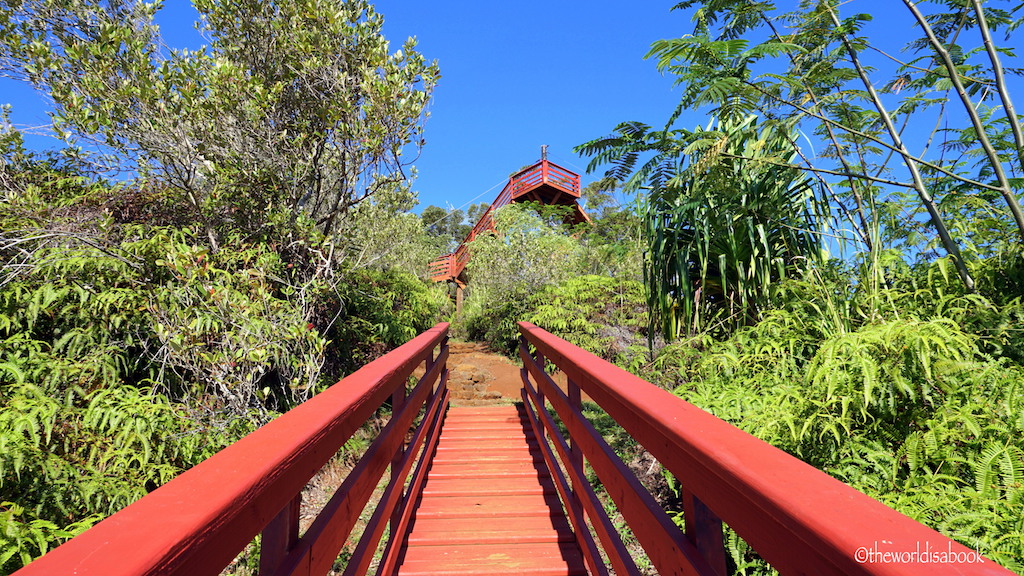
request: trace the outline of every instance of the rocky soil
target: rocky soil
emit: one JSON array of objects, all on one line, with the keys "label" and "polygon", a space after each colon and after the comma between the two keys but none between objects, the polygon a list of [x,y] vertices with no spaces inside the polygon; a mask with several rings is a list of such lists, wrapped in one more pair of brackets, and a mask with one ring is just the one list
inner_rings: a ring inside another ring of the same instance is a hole
[{"label": "rocky soil", "polygon": [[456,406],[477,406],[510,403],[519,400],[522,383],[520,377],[520,366],[504,356],[491,352],[483,343],[451,341],[449,345],[449,377],[448,386],[451,392],[451,405]]}]

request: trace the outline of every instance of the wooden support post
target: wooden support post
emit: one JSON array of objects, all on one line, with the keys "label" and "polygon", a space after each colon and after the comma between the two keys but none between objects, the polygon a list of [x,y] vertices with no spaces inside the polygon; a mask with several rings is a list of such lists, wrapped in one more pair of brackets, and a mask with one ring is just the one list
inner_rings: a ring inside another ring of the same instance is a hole
[{"label": "wooden support post", "polygon": [[[403,438],[397,449],[392,457],[391,464],[391,482],[393,485],[396,481],[400,481],[402,463],[404,459],[406,450],[406,444],[405,440],[408,430],[396,430],[395,433],[400,434]],[[407,384],[402,384],[396,388],[392,394],[392,418],[400,412],[405,407],[407,392]],[[401,510],[404,506],[403,502],[402,487],[397,488],[399,494],[397,503],[391,517],[391,527],[397,526],[401,518]]]},{"label": "wooden support post", "polygon": [[461,315],[463,306],[464,294],[464,288],[460,285],[456,283],[456,292],[455,296],[456,304],[456,315]]},{"label": "wooden support post", "polygon": [[[569,459],[567,465],[576,471],[576,476],[570,474],[570,478],[580,478],[583,483],[587,477],[584,470],[584,455],[578,440],[569,434]],[[567,378],[567,396],[572,410],[582,419],[581,389],[571,378]],[[572,514],[578,514],[580,518],[584,517],[581,501],[585,496],[586,490],[573,481],[572,486],[572,500],[569,504]]]},{"label": "wooden support post", "polygon": [[[542,387],[537,383],[535,383],[537,392],[538,404],[537,409],[541,411],[547,411],[545,396]],[[541,370],[546,369],[546,360],[543,354],[537,351],[536,356],[537,363]],[[536,431],[536,434],[538,442],[544,442],[546,441],[543,427],[539,427]]]},{"label": "wooden support post", "polygon": [[682,491],[686,536],[695,546],[700,553],[707,561],[714,574],[721,576],[726,575],[726,562],[723,535],[722,521],[702,502],[688,490],[684,487]]},{"label": "wooden support post", "polygon": [[299,516],[301,507],[301,492],[285,506],[271,521],[263,530],[260,552],[259,576],[265,576],[276,573],[278,568],[298,539]]}]

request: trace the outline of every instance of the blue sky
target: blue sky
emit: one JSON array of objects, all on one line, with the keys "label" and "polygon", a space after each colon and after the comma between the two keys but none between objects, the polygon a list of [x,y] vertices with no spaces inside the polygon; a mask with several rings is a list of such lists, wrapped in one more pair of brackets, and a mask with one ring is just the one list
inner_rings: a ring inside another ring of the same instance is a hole
[{"label": "blue sky", "polygon": [[[420,174],[414,188],[419,194],[419,210],[429,204],[460,207],[472,202],[491,202],[510,173],[539,159],[541,145],[548,144],[550,159],[583,174],[584,184],[600,176],[584,174],[586,162],[571,151],[576,144],[610,133],[615,124],[632,119],[660,126],[675,107],[680,94],[670,78],[661,76],[653,62],[642,58],[656,39],[679,37],[693,30],[689,13],[669,10],[678,0],[624,3],[601,0],[521,0],[514,2],[378,0],[374,5],[385,18],[385,34],[396,51],[408,36],[418,37],[420,53],[439,62],[442,76],[430,107],[431,116],[426,125],[426,147],[416,164]],[[843,10],[874,13],[870,37],[882,40],[895,54],[916,33],[909,15],[897,0],[854,0]],[[174,48],[196,48],[203,42],[194,29],[195,12],[187,0],[168,0],[158,17],[166,42]],[[29,88],[0,79],[0,103],[13,103],[15,124],[41,127],[48,124],[45,101]],[[690,127],[708,122],[704,114],[690,113],[681,118],[678,125]],[[46,139],[32,139],[32,146],[46,146]],[[1021,65],[1007,58],[1006,66]]]},{"label": "blue sky", "polygon": [[[669,12],[672,2],[643,2],[639,5],[600,1],[557,1],[523,0],[512,2],[381,0],[374,5],[385,18],[385,34],[396,51],[408,36],[418,37],[420,53],[439,63],[442,77],[436,90],[426,128],[427,145],[416,164],[420,175],[414,187],[421,201],[417,211],[429,204],[460,207],[472,201],[491,202],[510,173],[539,159],[541,144],[548,144],[550,159],[582,174],[586,164],[571,151],[574,146],[607,133],[620,121],[635,119],[657,124],[663,122],[678,100],[670,79],[660,75],[652,62],[642,60],[652,40],[681,35],[691,29],[687,15]],[[158,17],[165,41],[174,48],[197,48],[203,41],[193,28],[195,12],[186,0],[167,0]],[[15,125],[48,126],[45,101],[28,87],[0,79],[0,103],[13,103]],[[47,147],[48,139],[34,138],[29,145]],[[584,183],[595,178],[584,175]]]},{"label": "blue sky", "polygon": [[[655,39],[681,36],[692,28],[687,15],[669,10],[673,3],[644,1],[639,3],[523,0],[516,2],[410,2],[406,0],[382,0],[375,5],[385,18],[385,33],[396,45],[409,36],[416,36],[421,54],[438,61],[442,73],[426,128],[427,144],[418,163],[419,177],[416,185],[422,206],[429,204],[459,207],[484,193],[478,201],[490,202],[499,190],[487,190],[503,183],[510,173],[539,159],[541,144],[548,144],[550,159],[582,174],[587,163],[572,152],[573,146],[610,132],[622,120],[638,120],[657,125],[664,122],[680,97],[670,78],[662,77],[653,63],[642,58]],[[597,177],[584,175],[584,183]]]}]

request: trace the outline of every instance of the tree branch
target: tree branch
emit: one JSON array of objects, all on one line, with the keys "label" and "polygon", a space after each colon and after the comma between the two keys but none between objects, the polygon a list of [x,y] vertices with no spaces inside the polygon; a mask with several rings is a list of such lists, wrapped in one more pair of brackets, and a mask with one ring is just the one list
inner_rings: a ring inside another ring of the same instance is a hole
[{"label": "tree branch", "polygon": [[[869,78],[858,57],[857,53],[843,31],[840,38],[850,58],[886,128],[892,141],[912,176],[915,190],[928,213],[945,249],[949,253],[966,288],[970,291],[974,292],[974,282],[967,269],[960,252],[959,247],[952,238],[937,208],[926,187],[912,156],[903,142],[894,124]],[[827,11],[836,29],[840,31],[842,25],[831,6],[827,6]]]}]

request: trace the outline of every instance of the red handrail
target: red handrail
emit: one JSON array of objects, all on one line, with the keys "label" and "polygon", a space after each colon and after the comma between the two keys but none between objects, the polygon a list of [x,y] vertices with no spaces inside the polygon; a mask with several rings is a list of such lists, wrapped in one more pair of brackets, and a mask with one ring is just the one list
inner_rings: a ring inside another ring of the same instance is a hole
[{"label": "red handrail", "polygon": [[[577,521],[585,511],[617,574],[635,574],[635,568],[613,533],[583,474],[584,457],[594,470],[660,574],[723,574],[725,570],[721,522],[726,523],[782,574],[999,574],[1013,574],[994,562],[697,407],[529,323],[521,322],[524,395],[537,436],[548,435],[555,447],[545,458],[561,453],[573,492],[565,504],[579,534],[590,531]],[[581,393],[585,393],[678,479],[683,487],[686,533],[666,524],[667,518],[584,418],[580,410]],[[568,376],[567,394],[562,392],[544,372],[548,360]],[[545,408],[549,402],[568,431],[571,445],[563,440]],[[568,486],[559,486],[560,492],[568,493]],[[952,557],[956,562],[938,562]]]},{"label": "red handrail", "polygon": [[[405,490],[407,476],[423,445],[423,461],[429,461],[447,402],[447,323],[441,323],[218,453],[17,572],[19,576],[70,574],[87,575],[218,575],[257,534],[263,533],[260,574],[327,574],[384,472],[391,466],[391,482],[358,547],[368,559],[353,557],[348,574],[365,568],[389,519],[395,527],[407,522],[423,479],[422,465]],[[298,505],[303,487],[388,398],[392,399],[393,414],[390,421],[302,538],[298,538]],[[411,425],[426,403],[427,409],[408,448],[404,444]],[[421,363],[426,371],[406,397],[409,377]]]},{"label": "red handrail", "polygon": [[535,187],[545,183],[559,186],[576,197],[580,197],[580,176],[548,160],[544,159],[511,176],[499,194],[453,253],[438,258],[429,265],[429,274],[434,281],[441,281],[458,278],[468,263],[470,257],[467,245],[479,235],[494,230],[493,215],[496,210],[514,201],[518,196]]}]

